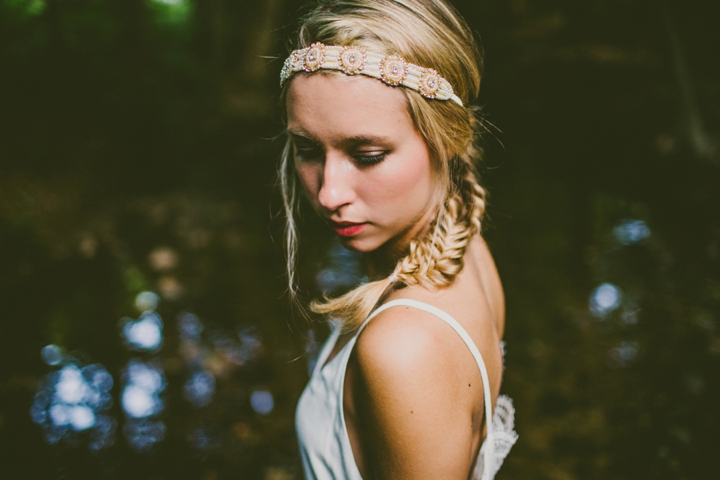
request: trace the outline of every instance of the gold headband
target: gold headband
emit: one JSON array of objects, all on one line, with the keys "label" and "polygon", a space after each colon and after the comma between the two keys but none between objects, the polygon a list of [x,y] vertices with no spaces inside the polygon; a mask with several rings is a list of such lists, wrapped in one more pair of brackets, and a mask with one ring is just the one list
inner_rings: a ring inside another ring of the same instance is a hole
[{"label": "gold headband", "polygon": [[327,46],[318,42],[306,48],[294,50],[285,61],[281,74],[281,86],[297,72],[314,72],[320,69],[338,70],[348,75],[360,74],[379,79],[390,86],[403,86],[419,92],[423,96],[430,99],[445,100],[451,100],[463,107],[462,102],[458,96],[454,94],[453,89],[449,82],[441,76],[434,69],[426,68],[407,62],[401,57],[392,55],[388,56],[368,51],[361,47],[349,46]]}]

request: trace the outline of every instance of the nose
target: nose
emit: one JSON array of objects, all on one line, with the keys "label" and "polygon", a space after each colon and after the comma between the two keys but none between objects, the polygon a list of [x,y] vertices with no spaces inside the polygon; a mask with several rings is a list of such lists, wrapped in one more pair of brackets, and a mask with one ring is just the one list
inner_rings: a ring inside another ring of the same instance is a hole
[{"label": "nose", "polygon": [[353,165],[341,156],[328,153],[321,172],[320,187],[318,194],[318,203],[325,209],[331,212],[337,211],[344,206],[352,203],[355,197],[355,192],[353,186]]}]

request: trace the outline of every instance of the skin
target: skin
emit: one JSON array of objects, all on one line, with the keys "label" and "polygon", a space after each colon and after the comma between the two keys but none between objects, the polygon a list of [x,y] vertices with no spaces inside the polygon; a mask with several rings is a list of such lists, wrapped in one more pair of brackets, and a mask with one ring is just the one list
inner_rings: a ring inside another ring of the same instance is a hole
[{"label": "skin", "polygon": [[408,114],[404,94],[366,77],[349,78],[343,75],[321,73],[313,75],[300,75],[292,81],[287,98],[288,132],[295,146],[295,165],[301,182],[316,212],[332,226],[334,222],[349,222],[367,225],[360,234],[351,237],[339,236],[344,247],[365,253],[387,250],[389,254],[418,234],[436,204],[436,185],[427,147],[423,139],[416,131]]},{"label": "skin", "polygon": [[[345,247],[364,253],[369,272],[386,273],[411,239],[423,233],[435,217],[439,200],[433,159],[422,136],[415,130],[403,91],[367,77],[325,72],[296,75],[288,88],[287,103],[288,132],[295,146],[295,166],[307,196],[318,214],[334,227],[343,222],[363,225],[359,234],[339,237]],[[484,398],[479,370],[470,352],[454,330],[434,316],[413,308],[395,307],[378,314],[359,336],[346,371],[343,401],[346,424],[356,463],[364,479],[468,479],[485,433],[483,410]],[[407,297],[428,303],[447,311],[466,329],[483,356],[490,377],[492,401],[499,395],[502,367],[499,345],[504,325],[504,300],[501,284],[491,256],[481,236],[475,236],[464,255],[464,267],[451,286],[437,291],[412,286],[394,291],[384,301]],[[340,337],[327,362],[352,338],[352,333]]]}]

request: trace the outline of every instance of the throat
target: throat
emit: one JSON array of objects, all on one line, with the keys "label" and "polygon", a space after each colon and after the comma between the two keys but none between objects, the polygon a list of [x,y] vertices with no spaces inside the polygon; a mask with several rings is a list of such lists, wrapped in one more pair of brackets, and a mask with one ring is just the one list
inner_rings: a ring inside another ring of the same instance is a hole
[{"label": "throat", "polygon": [[436,209],[430,208],[424,211],[422,215],[398,235],[375,250],[364,254],[363,259],[365,267],[369,280],[373,281],[385,278],[391,274],[400,260],[408,254],[409,248],[412,241],[422,239],[430,230],[433,226],[437,213]]},{"label": "throat", "polygon": [[371,282],[385,278],[391,274],[400,256],[394,255],[387,243],[379,248],[371,252],[364,254],[363,261],[368,278]]}]

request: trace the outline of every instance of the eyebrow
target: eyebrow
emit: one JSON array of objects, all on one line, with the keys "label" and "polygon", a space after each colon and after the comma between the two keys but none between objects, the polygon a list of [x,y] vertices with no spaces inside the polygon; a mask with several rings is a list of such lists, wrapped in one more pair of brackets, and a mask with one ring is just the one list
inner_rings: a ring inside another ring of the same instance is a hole
[{"label": "eyebrow", "polygon": [[345,141],[350,144],[355,145],[378,144],[385,144],[390,143],[390,139],[388,137],[377,135],[357,135],[359,136],[348,137]]},{"label": "eyebrow", "polygon": [[[343,139],[342,143],[348,145],[356,146],[360,145],[379,144],[384,144],[391,143],[389,137],[378,135],[356,135]],[[316,137],[304,131],[299,131],[287,130],[287,132],[291,137],[295,137],[307,140],[316,143],[320,143]]]},{"label": "eyebrow", "polygon": [[311,141],[314,143],[319,143],[318,139],[314,136],[306,132],[302,131],[295,131],[288,129],[287,132],[290,137],[295,137]]}]

